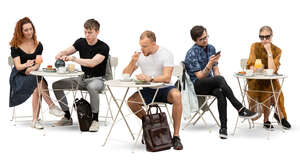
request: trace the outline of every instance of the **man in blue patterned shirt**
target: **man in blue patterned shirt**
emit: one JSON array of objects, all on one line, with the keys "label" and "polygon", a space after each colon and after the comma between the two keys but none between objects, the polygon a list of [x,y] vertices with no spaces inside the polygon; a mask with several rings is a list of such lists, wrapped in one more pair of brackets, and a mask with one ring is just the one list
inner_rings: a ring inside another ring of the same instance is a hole
[{"label": "man in blue patterned shirt", "polygon": [[208,37],[206,28],[202,26],[194,26],[191,30],[191,37],[195,43],[192,47],[187,53],[185,60],[186,70],[194,84],[194,88],[197,95],[212,95],[216,97],[218,101],[218,106],[219,116],[221,124],[221,128],[219,131],[219,135],[221,139],[227,139],[227,102],[226,98],[228,99],[238,112],[240,117],[244,118],[249,119],[256,117],[258,113],[251,112],[240,103],[236,98],[233,93],[231,89],[228,85],[225,79],[220,74],[218,65],[218,61],[221,55],[216,53],[214,46],[208,44]]}]

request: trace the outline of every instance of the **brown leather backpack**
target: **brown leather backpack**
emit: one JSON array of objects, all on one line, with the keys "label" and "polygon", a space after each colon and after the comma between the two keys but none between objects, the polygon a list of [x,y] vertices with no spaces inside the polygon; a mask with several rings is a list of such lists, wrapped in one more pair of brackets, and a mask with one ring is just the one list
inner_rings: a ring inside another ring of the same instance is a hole
[{"label": "brown leather backpack", "polygon": [[[147,114],[142,120],[143,134],[143,138],[145,142],[147,151],[151,151],[152,152],[165,150],[169,149],[173,146],[172,143],[172,138],[169,127],[166,114],[163,111],[162,113],[160,107],[156,104],[152,105],[150,105],[149,110],[148,108]],[[156,113],[152,115],[151,109],[154,109],[152,108],[156,108]]]}]

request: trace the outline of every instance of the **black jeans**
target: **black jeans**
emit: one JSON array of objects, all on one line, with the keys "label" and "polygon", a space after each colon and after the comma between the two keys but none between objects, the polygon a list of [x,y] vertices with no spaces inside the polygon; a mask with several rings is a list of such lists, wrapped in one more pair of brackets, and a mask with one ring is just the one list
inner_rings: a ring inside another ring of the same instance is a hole
[{"label": "black jeans", "polygon": [[216,77],[198,79],[194,82],[194,86],[196,94],[201,95],[212,95],[216,97],[217,98],[219,115],[220,120],[221,124],[221,128],[227,128],[227,102],[226,98],[228,98],[232,105],[239,111],[243,106],[236,98],[233,93],[231,89],[228,85],[224,77],[220,76],[214,76]]}]

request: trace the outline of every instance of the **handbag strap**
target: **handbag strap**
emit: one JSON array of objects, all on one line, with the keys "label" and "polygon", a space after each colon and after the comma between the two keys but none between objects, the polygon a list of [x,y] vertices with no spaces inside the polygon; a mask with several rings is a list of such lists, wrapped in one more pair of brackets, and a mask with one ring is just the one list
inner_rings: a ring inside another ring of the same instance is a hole
[{"label": "handbag strap", "polygon": [[163,120],[164,118],[163,119],[161,108],[156,104],[151,104],[153,105],[149,105],[149,109],[147,111],[147,115],[149,115],[150,121],[153,122],[154,122],[153,119],[153,115],[151,111],[152,108],[156,108],[156,113],[154,114],[159,114],[160,119],[160,123],[161,122],[165,121]]}]

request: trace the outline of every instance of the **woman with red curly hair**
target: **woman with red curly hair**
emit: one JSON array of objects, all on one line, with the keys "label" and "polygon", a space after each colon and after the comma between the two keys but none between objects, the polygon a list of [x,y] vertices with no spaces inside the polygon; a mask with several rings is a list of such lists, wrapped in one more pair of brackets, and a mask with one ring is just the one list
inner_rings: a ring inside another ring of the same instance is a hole
[{"label": "woman with red curly hair", "polygon": [[[31,71],[38,70],[41,64],[35,63],[35,59],[37,58],[41,59],[43,48],[42,43],[37,40],[36,35],[36,31],[34,25],[28,17],[24,17],[17,22],[14,33],[13,37],[10,43],[11,47],[11,55],[13,59],[14,63],[14,67],[12,70],[10,77],[10,95],[9,106],[12,107],[22,104],[24,102],[32,95],[32,99],[33,117],[32,127],[38,129],[43,129],[43,126],[39,123],[38,118],[40,110],[40,106],[38,106],[39,97],[38,93],[36,77],[30,74]],[[42,96],[48,105],[50,114],[52,114],[59,117],[64,115],[64,112],[55,105],[49,96],[48,87],[47,83],[45,79],[38,78],[39,86],[43,88]]]}]

